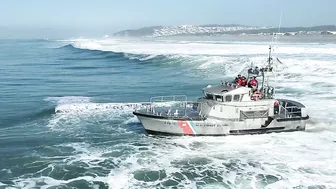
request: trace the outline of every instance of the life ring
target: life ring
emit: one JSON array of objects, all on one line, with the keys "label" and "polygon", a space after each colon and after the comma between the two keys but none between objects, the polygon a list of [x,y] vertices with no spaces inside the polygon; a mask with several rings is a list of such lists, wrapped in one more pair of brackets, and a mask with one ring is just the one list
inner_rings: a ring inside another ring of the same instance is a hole
[{"label": "life ring", "polygon": [[262,98],[261,92],[260,91],[256,91],[252,94],[251,99],[256,101],[257,100],[261,100]]}]

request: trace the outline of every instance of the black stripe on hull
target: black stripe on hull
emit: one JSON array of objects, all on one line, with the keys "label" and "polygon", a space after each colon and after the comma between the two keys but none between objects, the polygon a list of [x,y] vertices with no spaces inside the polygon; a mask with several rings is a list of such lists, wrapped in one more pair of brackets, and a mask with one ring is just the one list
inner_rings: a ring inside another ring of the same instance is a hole
[{"label": "black stripe on hull", "polygon": [[277,118],[276,121],[279,122],[294,121],[304,120],[308,120],[309,118],[308,114],[306,117],[301,117],[287,118]]},{"label": "black stripe on hull", "polygon": [[272,128],[268,128],[254,129],[238,130],[231,130],[229,131],[231,135],[232,134],[247,133],[254,133],[258,134],[259,133],[263,133],[275,131],[280,131],[285,129],[285,127],[274,127]]},{"label": "black stripe on hull", "polygon": [[155,135],[174,136],[220,136],[239,135],[248,135],[259,134],[274,133],[289,132],[302,131],[305,129],[296,129],[284,130],[285,127],[277,127],[275,128],[266,128],[258,129],[240,130],[234,130],[230,131],[230,134],[196,134],[198,135],[191,134],[173,133],[164,132],[149,130],[146,129],[146,132],[151,135]]}]

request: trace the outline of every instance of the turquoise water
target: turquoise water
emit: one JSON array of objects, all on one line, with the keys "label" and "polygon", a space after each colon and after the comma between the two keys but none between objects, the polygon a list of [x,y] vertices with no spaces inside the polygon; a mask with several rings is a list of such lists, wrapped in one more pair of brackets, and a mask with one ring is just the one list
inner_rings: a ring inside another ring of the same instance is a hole
[{"label": "turquoise water", "polygon": [[0,187],[29,188],[165,188],[283,188],[323,186],[327,188],[336,187],[336,131],[334,121],[336,107],[335,98],[336,44],[320,44],[318,40],[314,43],[294,42],[283,43],[279,48],[279,58],[285,63],[279,66],[279,74],[274,81],[278,96],[298,100],[306,105],[312,118],[305,132],[286,133],[250,136],[208,137],[166,137],[148,136],[137,119],[132,114],[132,108],[127,103],[147,102],[151,96],[179,94],[187,95],[189,99],[195,99],[202,95],[201,89],[209,84],[219,83],[221,79],[231,79],[240,72],[244,73],[251,61],[257,64],[263,64],[267,57],[268,43],[255,41],[244,42],[241,38],[237,40],[172,39],[168,40],[118,39],[25,40],[0,40],[1,73],[0,78],[1,93],[0,124]]}]

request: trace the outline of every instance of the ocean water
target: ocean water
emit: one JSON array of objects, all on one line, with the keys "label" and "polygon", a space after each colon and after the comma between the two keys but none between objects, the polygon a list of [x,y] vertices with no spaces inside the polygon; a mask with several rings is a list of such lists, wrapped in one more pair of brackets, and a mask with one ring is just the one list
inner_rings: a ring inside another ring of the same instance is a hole
[{"label": "ocean water", "polygon": [[146,39],[128,38],[119,39],[107,38],[86,39],[82,38],[50,40],[0,40],[0,61],[1,65],[0,84],[0,188],[111,188],[115,189],[128,188],[304,188],[336,188],[336,75],[336,40],[332,37],[326,40],[323,36],[315,39],[289,38],[280,42],[276,51],[283,64],[277,64],[278,75],[273,79],[277,97],[298,100],[309,108],[308,112],[311,118],[306,131],[302,132],[219,137],[163,136],[148,136],[139,122],[132,114],[133,107],[149,100],[151,96],[170,95],[187,95],[190,101],[202,95],[201,89],[209,84],[218,84],[221,80],[232,79],[239,73],[245,73],[251,62],[255,65],[263,65],[267,59],[269,41],[259,37],[205,38],[187,38]]}]

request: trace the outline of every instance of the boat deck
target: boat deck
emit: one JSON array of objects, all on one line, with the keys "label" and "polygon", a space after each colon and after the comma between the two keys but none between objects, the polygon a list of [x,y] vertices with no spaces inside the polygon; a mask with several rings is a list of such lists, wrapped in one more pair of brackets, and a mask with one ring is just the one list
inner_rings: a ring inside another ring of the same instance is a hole
[{"label": "boat deck", "polygon": [[189,106],[185,107],[177,107],[171,106],[169,107],[157,107],[150,109],[143,109],[135,111],[134,112],[135,115],[138,115],[146,117],[157,118],[163,119],[182,120],[205,120],[206,118],[199,115],[199,111],[195,110],[194,108]]}]

